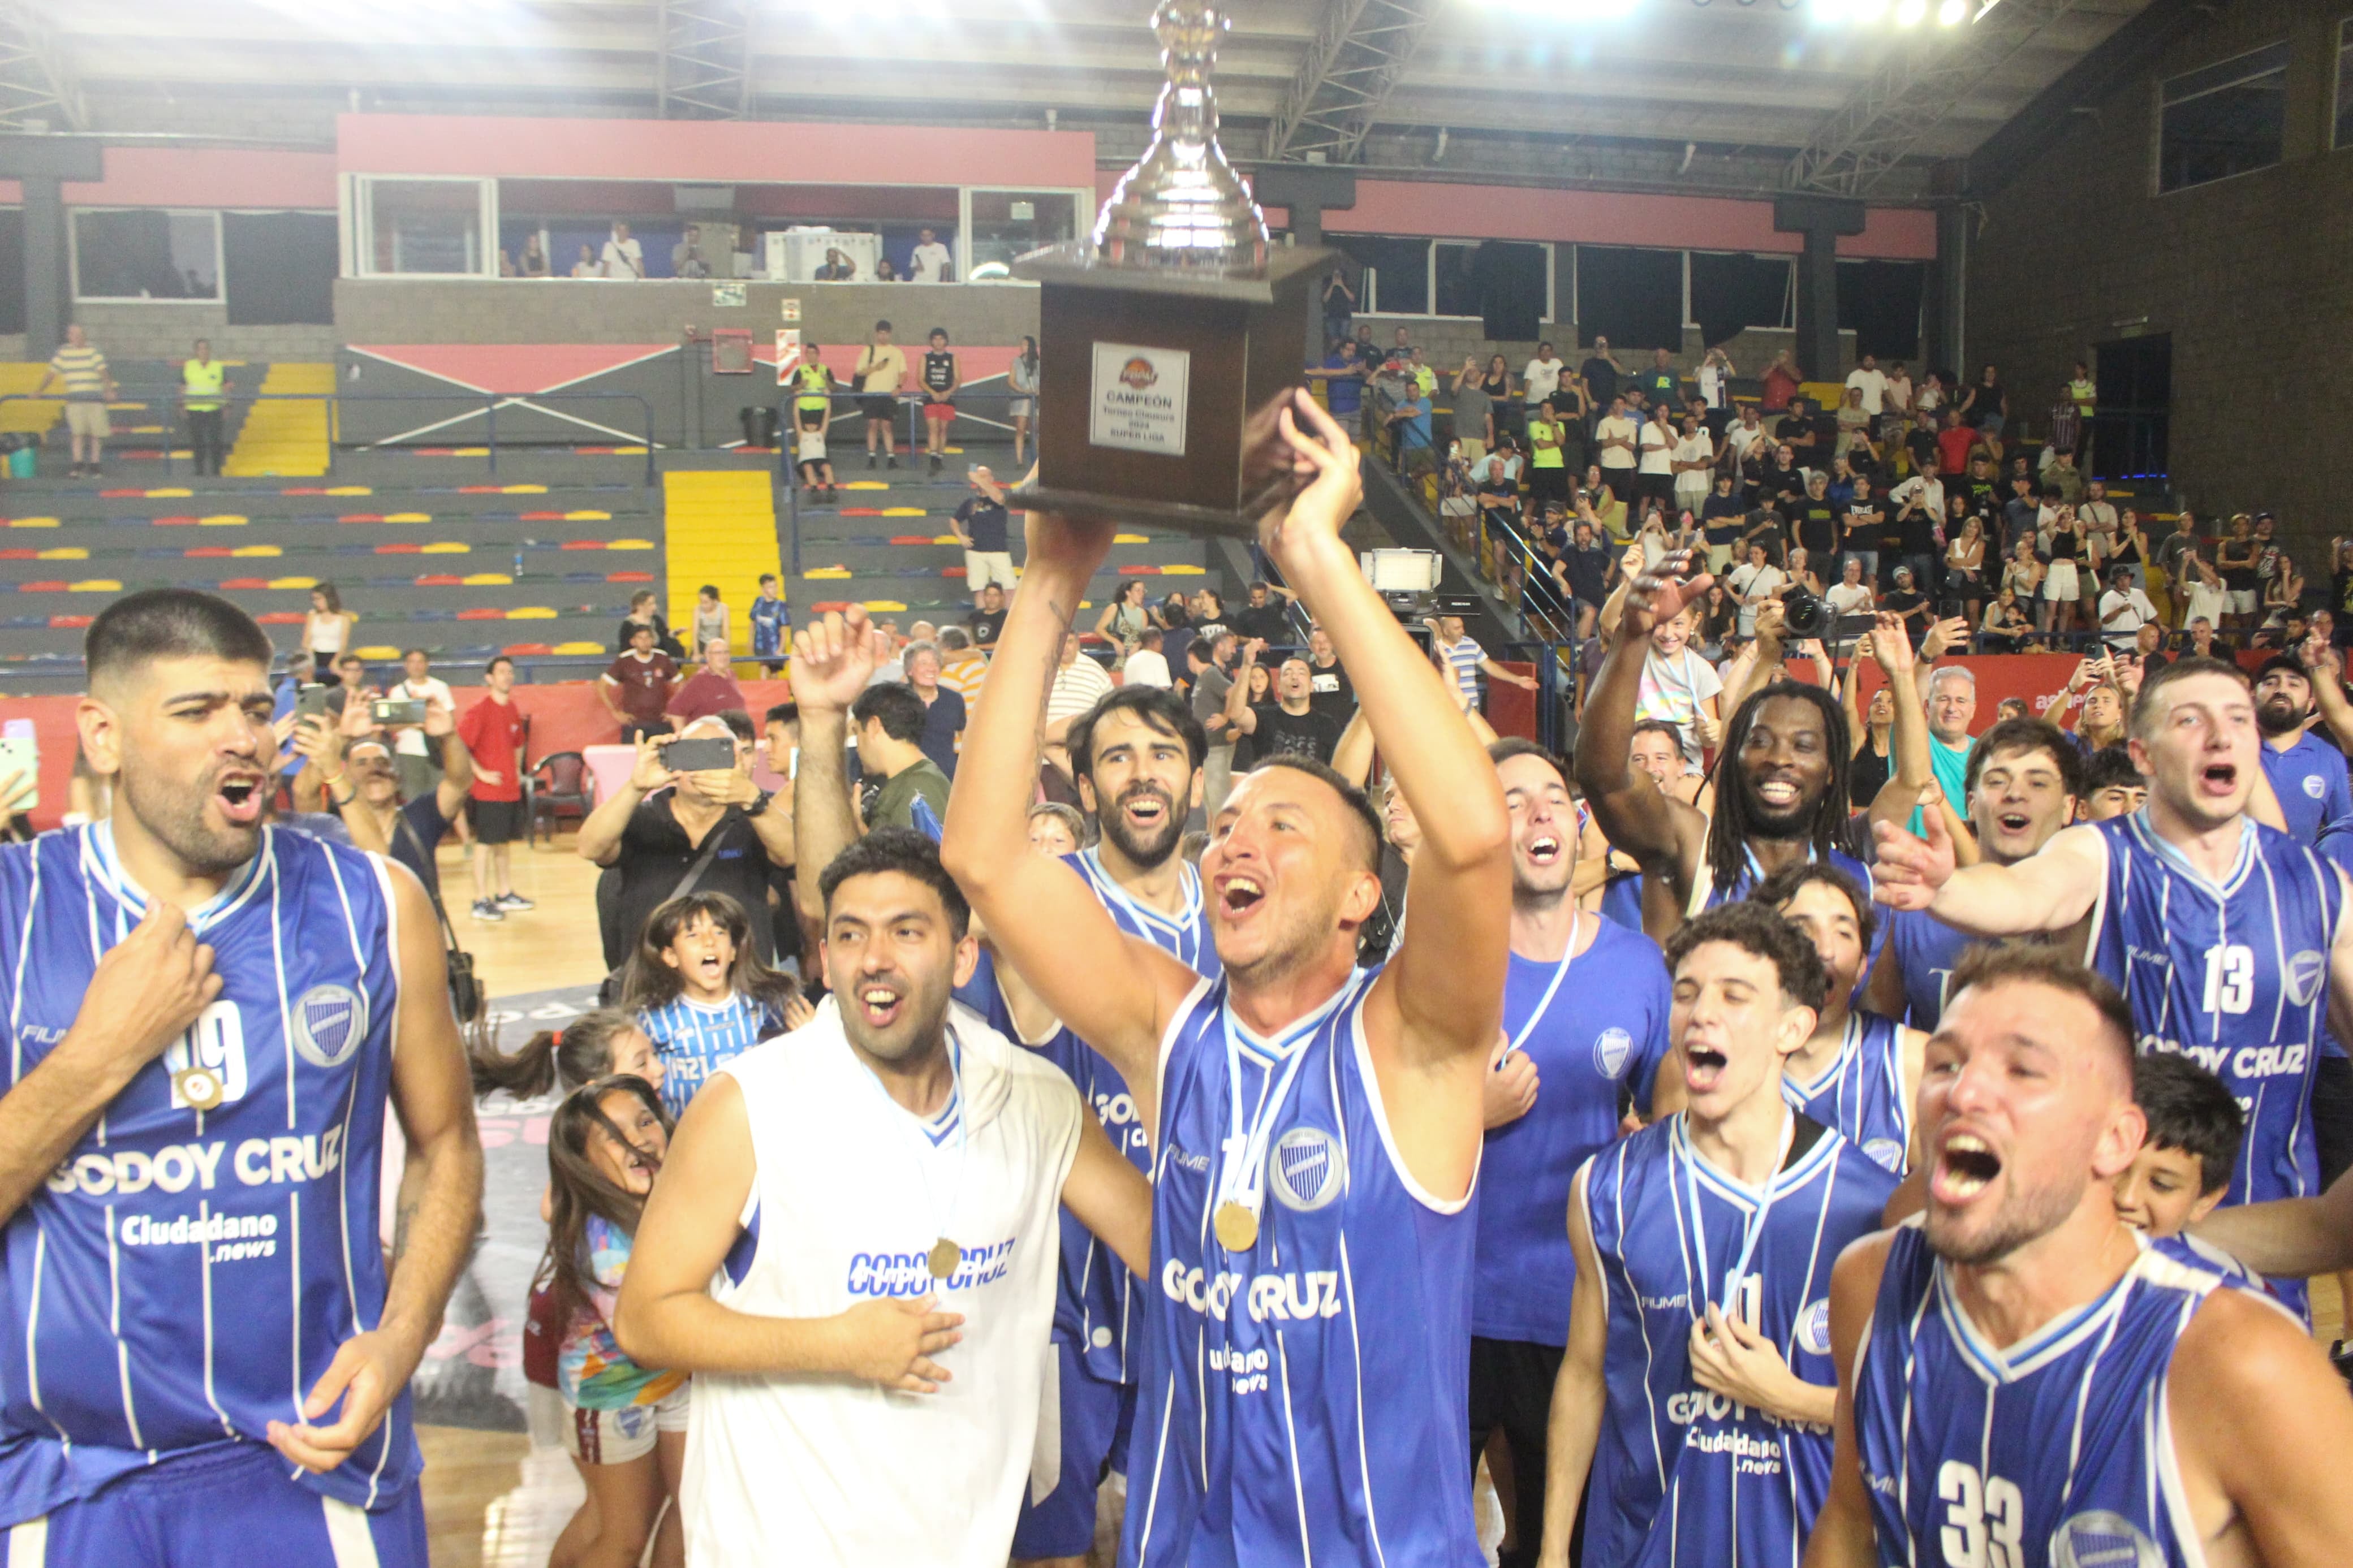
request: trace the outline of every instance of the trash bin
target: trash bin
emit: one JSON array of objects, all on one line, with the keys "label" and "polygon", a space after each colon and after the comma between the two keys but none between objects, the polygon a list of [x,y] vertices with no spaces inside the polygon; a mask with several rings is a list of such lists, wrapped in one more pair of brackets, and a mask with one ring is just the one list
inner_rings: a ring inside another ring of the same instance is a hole
[{"label": "trash bin", "polygon": [[35,440],[19,436],[12,444],[6,453],[6,472],[11,479],[29,479],[37,476],[37,445]]},{"label": "trash bin", "polygon": [[777,445],[778,421],[776,410],[771,406],[747,406],[741,409],[740,416],[745,447],[771,448]]}]

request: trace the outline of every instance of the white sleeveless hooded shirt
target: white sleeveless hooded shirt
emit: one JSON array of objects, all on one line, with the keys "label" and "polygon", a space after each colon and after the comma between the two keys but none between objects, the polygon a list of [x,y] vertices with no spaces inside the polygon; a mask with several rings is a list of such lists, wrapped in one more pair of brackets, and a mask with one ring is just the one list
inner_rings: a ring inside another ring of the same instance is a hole
[{"label": "white sleeveless hooded shirt", "polygon": [[[712,1299],[738,1312],[789,1318],[829,1317],[877,1299],[917,1300],[936,1290],[940,1309],[964,1313],[963,1341],[934,1358],[954,1375],[931,1395],[894,1392],[846,1375],[697,1376],[681,1497],[689,1562],[697,1568],[877,1563],[1003,1568],[1032,1460],[1055,1295],[1060,1195],[1077,1148],[1083,1106],[1059,1069],[1015,1047],[958,1004],[948,1018],[961,1083],[946,1109],[927,1123],[898,1106],[851,1051],[831,998],[810,1025],[737,1057],[723,1069],[740,1085],[757,1164],[743,1239],[712,1283]],[[963,1248],[962,1262],[946,1281],[933,1280],[926,1256],[944,1235]]]}]

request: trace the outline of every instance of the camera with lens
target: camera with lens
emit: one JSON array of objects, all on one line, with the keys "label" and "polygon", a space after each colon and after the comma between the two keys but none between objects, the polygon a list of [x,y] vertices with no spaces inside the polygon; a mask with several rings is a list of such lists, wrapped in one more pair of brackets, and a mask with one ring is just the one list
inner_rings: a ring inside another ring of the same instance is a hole
[{"label": "camera with lens", "polygon": [[1873,629],[1876,620],[1871,615],[1838,615],[1827,600],[1800,586],[1789,589],[1783,596],[1784,624],[1788,635],[1799,638],[1848,639]]}]

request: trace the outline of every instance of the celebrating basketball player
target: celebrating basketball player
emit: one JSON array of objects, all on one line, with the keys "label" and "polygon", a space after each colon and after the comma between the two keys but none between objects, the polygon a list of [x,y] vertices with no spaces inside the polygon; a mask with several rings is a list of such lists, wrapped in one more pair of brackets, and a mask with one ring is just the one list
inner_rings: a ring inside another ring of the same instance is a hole
[{"label": "celebrating basketball player", "polygon": [[1496,774],[1431,667],[1370,588],[1338,531],[1359,500],[1356,451],[1326,414],[1301,395],[1276,419],[1307,487],[1261,525],[1261,542],[1336,646],[1373,731],[1422,824],[1402,943],[1377,973],[1355,969],[1358,928],[1379,907],[1378,822],[1361,793],[1318,764],[1278,756],[1239,783],[1215,820],[1201,868],[1223,979],[1208,982],[1156,945],[1125,936],[1078,875],[1029,851],[1019,818],[1032,784],[1037,734],[1060,642],[1110,544],[1112,530],[1033,516],[1028,568],[960,767],[942,852],[1004,953],[1060,1017],[1123,1073],[1154,1140],[1155,1185],[1150,1308],[1122,1561],[1151,1567],[1203,1561],[1475,1562],[1463,1418],[1481,1102],[1504,992],[1511,836]]},{"label": "celebrating basketball player", "polygon": [[[406,1384],[427,1349],[476,1229],[481,1172],[470,1089],[429,900],[405,868],[264,823],[273,756],[269,637],[243,610],[194,590],[160,589],[127,595],[97,616],[85,639],[89,689],[76,710],[82,754],[115,788],[109,819],[0,850],[0,997],[5,997],[6,1091],[0,1099],[0,1516],[8,1563],[231,1564],[257,1559],[426,1565],[427,1536]],[[378,1241],[379,1160],[387,1103],[406,1133],[407,1155],[389,1276]]]},{"label": "celebrating basketball player", "polygon": [[2082,929],[2085,960],[2127,996],[2140,1048],[2183,1051],[2220,1076],[2247,1110],[2246,1138],[2228,1203],[2316,1194],[2320,1180],[2308,1098],[2329,1007],[2353,1020],[2353,922],[2347,922],[2344,876],[2290,835],[2258,824],[2246,814],[2250,794],[2263,775],[2254,709],[2243,673],[2217,660],[2188,657],[2147,678],[2131,718],[2130,753],[2152,784],[2142,811],[2060,832],[2042,852],[2010,865],[1987,863],[1957,870],[1942,821],[1930,815],[1925,840],[1882,823],[1879,899],[1899,908],[1924,909],[1948,924],[1983,937]]},{"label": "celebrating basketball player", "polygon": [[[2108,982],[2046,946],[1976,949],[1964,958],[1929,1051],[1918,1116],[1928,1179],[1926,1220],[1881,1233],[1848,1250],[1835,1271],[1830,1331],[1840,1380],[1832,1492],[1809,1545],[1805,1568],[1869,1568],[1892,1563],[2116,1564],[2141,1568],[2339,1563],[2353,1532],[2353,1498],[2340,1459],[2353,1443],[2353,1405],[2321,1352],[2290,1317],[2179,1241],[2149,1241],[2118,1219],[2112,1181],[2139,1152],[2146,1124],[2131,1096],[2135,1018]],[[2230,683],[2200,676],[2220,706]],[[2208,700],[2194,686],[2178,703]]]},{"label": "celebrating basketball player", "polygon": [[1577,812],[1561,763],[1532,742],[1516,737],[1491,744],[1514,829],[1510,947],[1500,1059],[1487,1079],[1487,1121],[1472,1290],[1469,1436],[1474,1456],[1500,1428],[1510,1453],[1514,1504],[1499,1561],[1507,1568],[1535,1563],[1542,1532],[1549,1405],[1569,1328],[1565,1285],[1576,1266],[1562,1223],[1572,1179],[1587,1157],[1619,1135],[1621,1097],[1647,1109],[1668,1040],[1672,984],[1655,945],[1637,932],[1578,907],[1571,889],[1579,860]]},{"label": "celebrating basketball player", "polygon": [[1712,576],[1679,577],[1692,564],[1688,554],[1669,555],[1631,584],[1614,638],[1593,685],[1576,752],[1577,781],[1611,847],[1631,857],[1642,869],[1643,929],[1661,943],[1699,910],[1745,897],[1757,882],[1787,865],[1820,858],[1839,866],[1868,888],[1872,873],[1841,847],[1848,822],[1850,748],[1844,717],[1834,697],[1820,687],[1778,679],[1743,700],[1724,731],[1722,780],[1712,816],[1667,794],[1630,760],[1637,705],[1650,655],[1651,631],[1705,594]]},{"label": "celebrating basketball player", "polygon": [[[1146,1263],[1151,1205],[1145,1179],[1114,1152],[1064,1077],[950,1002],[977,959],[965,900],[920,831],[885,827],[855,842],[820,877],[828,999],[811,1024],[734,1058],[695,1097],[680,1126],[640,1224],[613,1327],[623,1349],[642,1363],[696,1373],[696,1403],[680,1497],[689,1562],[696,1565],[924,1563],[1003,1568],[1030,1463],[1054,1295],[1058,1200],[1104,1237],[1131,1268]],[[796,639],[796,662],[813,658],[809,633]]]},{"label": "celebrating basketball player", "polygon": [[1736,1563],[1745,1568],[1793,1567],[1827,1487],[1833,1392],[1827,1317],[1831,1269],[1841,1247],[1873,1230],[1897,1178],[1841,1136],[1786,1103],[1783,1062],[1811,1037],[1827,979],[1806,937],[1759,901],[1706,911],[1681,928],[1665,950],[1673,972],[1672,1026],[1685,1108],[1587,1160],[1574,1181],[1567,1226],[1577,1261],[1567,1346],[1552,1401],[1553,1436],[1543,1562],[1566,1568],[1580,1491],[1591,1476],[1581,1562],[1618,1568]]},{"label": "celebrating basketball player", "polygon": [[[1177,851],[1188,811],[1200,801],[1207,735],[1183,700],[1162,689],[1133,684],[1108,694],[1069,724],[1066,745],[1083,804],[1099,825],[1099,844],[1067,858],[1124,933],[1155,945],[1205,976],[1219,973],[1198,873]],[[1059,1377],[1060,1476],[1050,1493],[1026,1502],[1013,1539],[1015,1562],[1082,1568],[1095,1538],[1098,1489],[1108,1470],[1125,1472],[1137,1392],[1142,1322],[1132,1297],[1136,1277],[1066,1210],[1054,1333]],[[1113,1142],[1140,1172],[1149,1172],[1152,1149],[1130,1088],[1116,1068],[1067,1028],[1056,1027],[1041,1049],[1070,1076]]]}]

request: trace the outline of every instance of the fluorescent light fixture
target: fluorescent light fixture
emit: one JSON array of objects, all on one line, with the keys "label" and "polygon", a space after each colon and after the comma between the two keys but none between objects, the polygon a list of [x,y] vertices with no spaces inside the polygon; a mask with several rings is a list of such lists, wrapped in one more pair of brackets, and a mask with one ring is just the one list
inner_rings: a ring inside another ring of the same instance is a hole
[{"label": "fluorescent light fixture", "polygon": [[1899,0],[1896,8],[1896,20],[1900,26],[1908,27],[1917,26],[1925,20],[1927,13],[1927,0]]},{"label": "fluorescent light fixture", "polygon": [[1937,23],[1944,27],[1957,26],[1966,18],[1968,13],[1968,0],[1942,0],[1937,15]]}]

